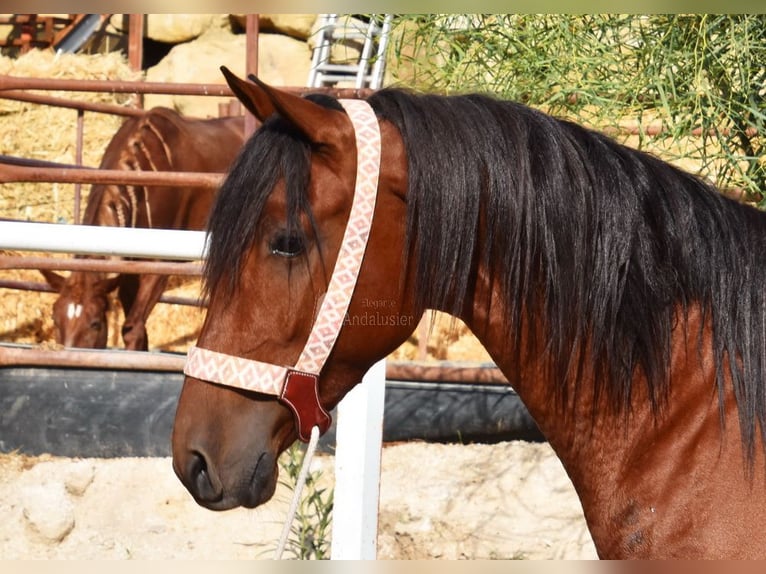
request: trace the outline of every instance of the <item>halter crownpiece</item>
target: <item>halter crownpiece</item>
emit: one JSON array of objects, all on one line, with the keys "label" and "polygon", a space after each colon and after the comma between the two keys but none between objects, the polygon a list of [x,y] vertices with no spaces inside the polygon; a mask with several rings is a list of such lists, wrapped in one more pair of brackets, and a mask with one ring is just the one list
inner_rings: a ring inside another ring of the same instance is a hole
[{"label": "halter crownpiece", "polygon": [[323,434],[331,425],[331,417],[320,403],[318,393],[318,378],[340,332],[358,277],[371,228],[376,199],[380,166],[380,134],[378,121],[370,105],[364,100],[339,100],[352,122],[355,132],[357,152],[357,166],[354,198],[338,256],[327,290],[307,341],[294,367],[281,366],[226,354],[194,346],[189,349],[184,369],[186,375],[205,381],[275,396],[293,412],[299,437],[304,443],[309,440],[312,426],[317,426]]}]

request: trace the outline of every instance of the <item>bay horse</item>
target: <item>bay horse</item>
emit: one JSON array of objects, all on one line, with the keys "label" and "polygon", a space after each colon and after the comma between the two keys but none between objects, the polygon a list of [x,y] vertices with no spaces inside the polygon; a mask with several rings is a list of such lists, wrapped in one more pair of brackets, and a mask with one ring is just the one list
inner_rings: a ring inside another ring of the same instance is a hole
[{"label": "bay horse", "polygon": [[[329,412],[374,363],[405,342],[425,309],[437,309],[461,318],[479,339],[520,396],[564,466],[578,494],[596,549],[602,558],[766,558],[766,459],[763,452],[766,411],[766,214],[725,197],[701,179],[641,151],[630,149],[595,131],[516,103],[478,94],[439,96],[386,87],[367,98],[380,138],[380,167],[371,228],[346,317],[362,315],[370,301],[385,301],[391,319],[372,326],[345,320],[319,372],[299,369],[333,284],[357,196],[359,136],[346,104],[324,95],[301,97],[269,87],[251,75],[249,82],[223,71],[240,101],[264,123],[244,146],[221,189],[211,212],[204,280],[210,303],[197,345],[190,350],[172,435],[173,469],[197,502],[208,508],[256,507],[275,493],[278,455],[298,438],[306,441],[303,417],[325,429]],[[286,376],[273,393],[257,380]],[[296,407],[295,386],[306,387],[296,396],[310,407]]]},{"label": "bay horse", "polygon": [[[109,142],[100,163],[100,168],[146,171],[226,172],[244,141],[244,120],[242,116],[206,119],[186,117],[168,108],[156,107],[139,116],[128,118]],[[135,350],[148,350],[146,321],[164,291],[168,279],[166,275],[150,274],[121,274],[111,277],[95,272],[73,272],[67,278],[52,271],[40,271],[59,296],[52,307],[57,342],[69,347],[106,348],[108,334],[106,317],[109,307],[109,293],[116,288],[125,316],[122,332],[125,348]],[[183,188],[164,186],[109,185],[97,184],[90,188],[82,224],[128,227],[202,230],[213,201],[214,190],[203,187]]]}]

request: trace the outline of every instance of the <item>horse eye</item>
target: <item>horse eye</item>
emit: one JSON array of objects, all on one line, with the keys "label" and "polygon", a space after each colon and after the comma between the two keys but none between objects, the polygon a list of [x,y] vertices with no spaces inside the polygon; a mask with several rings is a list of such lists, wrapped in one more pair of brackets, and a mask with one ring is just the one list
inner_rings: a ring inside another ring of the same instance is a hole
[{"label": "horse eye", "polygon": [[282,233],[278,235],[271,241],[270,246],[271,253],[280,257],[291,258],[295,257],[303,251],[304,247],[303,237],[293,234]]},{"label": "horse eye", "polygon": [[101,330],[102,325],[100,320],[95,320],[90,323],[90,328],[93,330]]}]

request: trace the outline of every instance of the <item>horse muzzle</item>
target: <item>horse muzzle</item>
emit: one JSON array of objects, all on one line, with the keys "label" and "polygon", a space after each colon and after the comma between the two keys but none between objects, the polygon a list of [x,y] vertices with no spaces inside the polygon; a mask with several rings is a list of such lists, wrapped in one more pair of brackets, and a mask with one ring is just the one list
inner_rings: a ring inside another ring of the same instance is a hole
[{"label": "horse muzzle", "polygon": [[[296,439],[292,412],[276,400],[245,391],[209,384],[188,376],[183,387],[176,414],[172,438],[173,470],[199,505],[214,510],[223,510],[241,506],[252,508],[264,503],[272,497],[276,488],[278,471],[277,461],[280,453]],[[200,407],[212,403],[218,404],[221,409],[214,412]]]},{"label": "horse muzzle", "polygon": [[227,476],[223,477],[217,467],[212,465],[209,458],[199,450],[190,450],[173,457],[173,470],[198,504],[211,510],[226,510],[238,507],[254,508],[268,501],[273,495],[276,489],[278,472],[275,456],[269,453],[262,453],[253,464],[240,467],[230,466],[227,470]]}]

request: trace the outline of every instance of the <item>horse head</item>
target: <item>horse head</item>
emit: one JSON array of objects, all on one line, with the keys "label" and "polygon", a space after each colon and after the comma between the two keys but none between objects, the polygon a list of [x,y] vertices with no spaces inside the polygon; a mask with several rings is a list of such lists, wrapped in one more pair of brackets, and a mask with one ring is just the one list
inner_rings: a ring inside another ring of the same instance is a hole
[{"label": "horse head", "polygon": [[118,277],[108,278],[92,273],[73,272],[67,278],[50,270],[40,270],[49,284],[59,295],[53,306],[53,317],[57,342],[67,347],[92,348],[106,348],[108,332],[106,314],[109,307],[109,293],[118,286]]},{"label": "horse head", "polygon": [[[355,194],[357,155],[354,125],[335,99],[315,96],[304,98],[268,87],[254,77],[251,83],[222,70],[236,96],[263,124],[242,149],[218,195],[209,220],[208,256],[203,274],[210,302],[197,347],[235,362],[240,359],[287,366],[295,365],[304,350],[336,265]],[[270,499],[276,486],[278,455],[300,436],[293,414],[284,401],[258,391],[230,387],[187,374],[179,401],[173,432],[173,468],[199,504],[210,508],[253,507]],[[375,362],[399,346],[415,328],[419,318],[408,281],[405,236],[406,161],[401,141],[394,127],[383,121],[379,127],[383,141],[377,197],[366,251],[353,294],[332,352],[317,375],[316,394],[319,409],[329,412]]]}]

